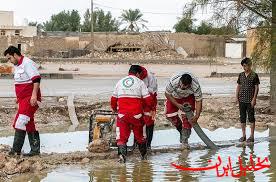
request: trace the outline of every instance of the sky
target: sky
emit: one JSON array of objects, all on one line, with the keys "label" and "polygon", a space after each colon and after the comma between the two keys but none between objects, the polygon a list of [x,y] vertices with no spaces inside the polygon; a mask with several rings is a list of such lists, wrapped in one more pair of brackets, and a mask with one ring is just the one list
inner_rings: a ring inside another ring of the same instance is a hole
[{"label": "sky", "polygon": [[[152,31],[157,30],[173,30],[173,26],[177,21],[177,17],[181,16],[184,5],[192,0],[94,0],[94,8],[100,8],[107,12],[107,11],[111,11],[113,16],[118,18],[121,14],[123,9],[140,9],[144,15],[144,19],[148,21],[147,25],[148,29]],[[52,14],[56,14],[64,10],[70,10],[75,9],[79,11],[81,18],[88,7],[89,9],[91,5],[91,0],[47,0],[43,1],[39,0],[0,0],[0,10],[5,11],[14,11],[14,21],[15,25],[24,25],[27,18],[28,22],[35,21],[40,23],[50,19]],[[210,17],[210,13],[205,10],[197,14],[195,17],[199,22],[207,17]]]}]

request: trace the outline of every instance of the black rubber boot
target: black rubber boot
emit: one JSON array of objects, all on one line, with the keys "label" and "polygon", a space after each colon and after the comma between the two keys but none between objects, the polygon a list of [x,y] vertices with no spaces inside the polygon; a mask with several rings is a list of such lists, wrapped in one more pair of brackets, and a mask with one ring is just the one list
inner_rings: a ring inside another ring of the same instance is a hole
[{"label": "black rubber boot", "polygon": [[146,141],[145,143],[139,144],[139,150],[141,154],[141,159],[144,160],[146,159],[147,150],[147,146]]},{"label": "black rubber boot", "polygon": [[22,154],[25,156],[32,156],[39,155],[40,153],[40,139],[39,132],[37,131],[29,133],[28,132],[28,137],[31,149],[32,150],[28,153],[26,154]]},{"label": "black rubber boot", "polygon": [[191,129],[189,129],[183,128],[182,131],[182,139],[181,144],[182,142],[182,148],[185,149],[190,149],[190,147],[188,143],[188,140],[191,134]]},{"label": "black rubber boot", "polygon": [[134,137],[134,140],[133,145],[131,150],[133,151],[138,147],[138,143],[136,139]]},{"label": "black rubber boot", "polygon": [[21,151],[24,144],[25,139],[26,131],[20,130],[15,130],[13,145],[13,146],[10,152],[9,151],[9,155],[17,155],[15,154],[20,155],[21,153]]},{"label": "black rubber boot", "polygon": [[153,136],[154,126],[155,125],[150,125],[152,126],[147,126],[146,129],[147,145],[147,148],[150,149],[151,149],[151,144]]},{"label": "black rubber boot", "polygon": [[177,126],[176,128],[178,131],[180,135],[180,143],[181,143],[183,139],[182,138],[182,125]]},{"label": "black rubber boot", "polygon": [[119,162],[124,163],[126,162],[127,148],[127,146],[125,145],[118,145],[118,152],[119,158]]}]

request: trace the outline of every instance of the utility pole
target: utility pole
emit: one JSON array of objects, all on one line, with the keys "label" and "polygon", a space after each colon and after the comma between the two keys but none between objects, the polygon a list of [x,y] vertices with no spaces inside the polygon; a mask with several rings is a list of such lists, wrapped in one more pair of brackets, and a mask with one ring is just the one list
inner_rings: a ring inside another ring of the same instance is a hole
[{"label": "utility pole", "polygon": [[90,14],[91,18],[91,43],[92,47],[91,52],[91,57],[94,58],[94,36],[93,21],[94,21],[93,18],[93,0],[91,0],[91,16]]}]

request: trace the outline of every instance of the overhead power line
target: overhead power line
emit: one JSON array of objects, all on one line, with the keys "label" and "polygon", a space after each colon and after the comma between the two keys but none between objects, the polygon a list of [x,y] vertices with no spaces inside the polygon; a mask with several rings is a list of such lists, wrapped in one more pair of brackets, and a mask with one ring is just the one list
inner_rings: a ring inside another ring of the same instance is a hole
[{"label": "overhead power line", "polygon": [[[175,13],[161,12],[156,12],[144,11],[140,11],[144,14],[149,14],[164,15],[172,15],[177,16],[182,14],[180,13]],[[104,5],[98,3],[94,3],[96,6],[101,7],[112,9],[117,10],[123,11],[121,10],[125,10],[127,9],[113,7]]]}]

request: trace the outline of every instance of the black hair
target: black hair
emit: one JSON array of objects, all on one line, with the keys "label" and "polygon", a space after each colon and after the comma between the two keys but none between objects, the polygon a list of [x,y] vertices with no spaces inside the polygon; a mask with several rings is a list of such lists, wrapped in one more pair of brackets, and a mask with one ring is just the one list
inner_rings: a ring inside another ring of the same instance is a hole
[{"label": "black hair", "polygon": [[14,54],[18,54],[16,55],[21,56],[21,53],[19,49],[13,46],[9,46],[8,49],[7,48],[4,52],[4,56],[6,56],[8,54],[14,56]]},{"label": "black hair", "polygon": [[140,74],[142,71],[142,70],[141,66],[137,65],[131,65],[130,69],[129,70],[129,74],[138,74],[136,73]]},{"label": "black hair", "polygon": [[249,65],[253,64],[252,63],[251,59],[246,57],[247,58],[242,59],[241,63],[242,67],[244,64]]},{"label": "black hair", "polygon": [[191,75],[187,74],[183,74],[181,78],[180,77],[180,82],[181,80],[182,84],[186,86],[191,84],[192,83],[192,79]]}]

